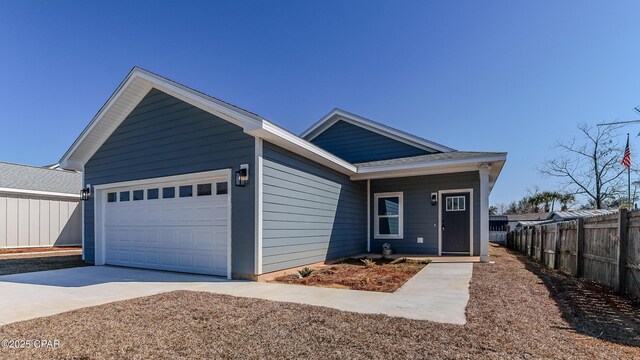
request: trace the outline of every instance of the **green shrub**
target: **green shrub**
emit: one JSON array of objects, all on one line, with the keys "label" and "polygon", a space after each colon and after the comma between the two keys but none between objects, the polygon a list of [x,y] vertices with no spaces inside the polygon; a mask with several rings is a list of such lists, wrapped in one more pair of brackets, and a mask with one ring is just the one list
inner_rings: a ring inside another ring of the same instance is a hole
[{"label": "green shrub", "polygon": [[423,259],[425,260],[421,260],[417,263],[427,265],[431,263],[433,261],[430,259]]},{"label": "green shrub", "polygon": [[306,267],[303,269],[298,271],[298,274],[299,278],[304,278],[312,274],[314,270],[310,268]]},{"label": "green shrub", "polygon": [[367,258],[364,258],[360,260],[365,266],[370,268],[375,266],[376,265],[375,261],[372,260]]}]

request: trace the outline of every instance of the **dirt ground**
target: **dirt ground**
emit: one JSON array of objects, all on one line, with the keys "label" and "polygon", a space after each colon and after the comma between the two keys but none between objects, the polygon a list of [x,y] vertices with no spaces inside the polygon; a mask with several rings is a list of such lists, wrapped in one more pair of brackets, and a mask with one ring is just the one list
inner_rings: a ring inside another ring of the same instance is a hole
[{"label": "dirt ground", "polygon": [[19,248],[4,248],[0,249],[0,255],[11,254],[23,253],[44,252],[67,251],[72,250],[76,250],[81,251],[81,247],[41,247]]},{"label": "dirt ground", "polygon": [[556,358],[565,359],[639,359],[640,355],[638,305],[590,284],[584,284],[572,278],[546,271],[503,248],[491,247],[494,264],[475,264],[467,311],[468,323],[462,326],[343,312],[334,309],[194,292],[180,291],[99,306],[0,327],[0,339],[44,339],[61,341],[59,349],[0,349],[0,358],[13,359],[95,359],[118,358],[163,359],[185,358],[320,359],[443,359],[459,358],[528,359]]},{"label": "dirt ground", "polygon": [[0,257],[0,275],[4,275],[40,271],[68,268],[89,265],[82,261],[82,256],[74,253],[70,254],[65,254],[53,252],[45,254],[32,254],[28,253],[10,256]]},{"label": "dirt ground", "polygon": [[318,268],[309,276],[301,278],[294,274],[285,275],[272,280],[273,282],[324,287],[371,291],[388,292],[393,292],[403,285],[407,281],[423,268],[425,264],[410,260],[402,262],[385,259],[378,259],[372,260],[377,264],[372,267],[367,267],[363,262],[358,259],[349,259],[339,263]]}]

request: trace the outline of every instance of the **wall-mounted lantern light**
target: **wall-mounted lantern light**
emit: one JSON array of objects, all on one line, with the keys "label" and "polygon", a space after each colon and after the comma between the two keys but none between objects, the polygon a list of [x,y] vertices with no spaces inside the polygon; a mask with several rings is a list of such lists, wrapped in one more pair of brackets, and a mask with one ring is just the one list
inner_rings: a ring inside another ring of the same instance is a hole
[{"label": "wall-mounted lantern light", "polygon": [[247,164],[244,164],[240,165],[240,170],[236,171],[235,174],[235,185],[241,187],[245,186],[248,183],[249,179],[249,165]]},{"label": "wall-mounted lantern light", "polygon": [[82,189],[80,193],[80,196],[81,200],[86,201],[90,199],[91,195],[91,185],[87,185],[86,188]]},{"label": "wall-mounted lantern light", "polygon": [[431,193],[431,204],[435,206],[436,205],[438,200],[437,201],[438,196],[437,196],[438,194],[434,192],[435,193]]}]

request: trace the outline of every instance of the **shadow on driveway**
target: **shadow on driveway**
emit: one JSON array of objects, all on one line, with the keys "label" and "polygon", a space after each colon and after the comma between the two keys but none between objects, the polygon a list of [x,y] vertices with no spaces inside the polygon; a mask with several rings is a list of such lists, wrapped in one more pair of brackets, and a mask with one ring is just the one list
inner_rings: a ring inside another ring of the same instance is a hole
[{"label": "shadow on driveway", "polygon": [[190,274],[156,270],[149,270],[133,268],[110,266],[107,265],[103,266],[87,266],[56,270],[52,271],[28,273],[0,276],[0,283],[15,283],[52,286],[61,287],[80,287],[110,283],[150,282],[157,283],[181,283],[232,282],[239,282],[239,280],[229,280],[223,277],[204,275]]},{"label": "shadow on driveway", "polygon": [[42,271],[78,267],[83,267],[89,265],[82,261],[81,255],[77,255],[44,256],[36,256],[9,258],[0,259],[0,275],[18,274],[25,273]]}]

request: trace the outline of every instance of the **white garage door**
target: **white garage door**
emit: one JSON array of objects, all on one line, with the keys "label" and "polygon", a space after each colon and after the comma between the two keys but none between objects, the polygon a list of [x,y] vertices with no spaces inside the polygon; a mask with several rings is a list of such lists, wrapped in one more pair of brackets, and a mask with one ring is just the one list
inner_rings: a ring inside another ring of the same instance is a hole
[{"label": "white garage door", "polygon": [[103,190],[105,264],[227,276],[230,189],[227,178],[209,178],[178,181],[150,183],[140,186],[109,188]]}]

